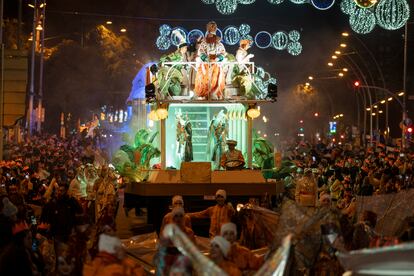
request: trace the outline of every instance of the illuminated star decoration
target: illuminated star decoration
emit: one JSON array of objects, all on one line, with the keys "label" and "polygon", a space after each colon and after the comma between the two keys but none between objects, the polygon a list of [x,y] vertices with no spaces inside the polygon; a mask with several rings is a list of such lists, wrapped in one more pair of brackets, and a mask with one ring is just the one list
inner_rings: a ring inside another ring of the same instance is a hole
[{"label": "illuminated star decoration", "polygon": [[[237,10],[238,4],[247,5],[254,4],[257,0],[201,0],[205,4],[215,4],[216,8],[218,12],[224,15],[228,15],[232,14]],[[316,8],[322,10],[326,10],[332,7],[336,0],[290,0],[291,3],[296,4],[310,4]],[[281,4],[285,0],[266,0],[271,4],[278,5],[276,4]]]},{"label": "illuminated star decoration", "polygon": [[384,29],[389,30],[397,30],[404,26],[410,16],[410,8],[407,0],[342,0],[340,7],[343,13],[350,15],[349,21],[352,30],[360,34],[366,34],[372,31],[377,24]]},{"label": "illuminated star decoration", "polygon": [[[287,50],[289,54],[296,56],[300,54],[302,50],[302,46],[300,42],[301,35],[299,31],[293,30],[288,32],[282,31],[275,32],[272,36],[268,31],[260,31],[254,36],[250,35],[251,28],[250,25],[243,23],[238,27],[231,25],[225,27],[222,32],[219,28],[217,31],[217,35],[222,38],[222,42],[227,45],[232,46],[237,45],[242,39],[247,39],[252,41],[252,46],[254,45],[261,49],[273,48],[280,51]],[[205,35],[200,29],[193,29],[188,32],[182,27],[176,27],[172,28],[171,26],[165,24],[160,26],[159,30],[160,34],[156,41],[156,45],[159,50],[165,51],[169,49],[171,45],[178,46],[181,40],[175,35],[176,31],[180,33],[182,37],[186,37],[186,39],[189,44],[194,43],[197,39],[205,37]]]}]

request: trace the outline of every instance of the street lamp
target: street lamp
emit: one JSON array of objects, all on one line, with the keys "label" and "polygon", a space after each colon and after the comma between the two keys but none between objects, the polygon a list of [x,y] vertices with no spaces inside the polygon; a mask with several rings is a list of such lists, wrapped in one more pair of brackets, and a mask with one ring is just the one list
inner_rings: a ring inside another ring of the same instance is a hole
[{"label": "street lamp", "polygon": [[329,61],[328,66],[333,67],[333,63],[331,61],[330,63]]}]

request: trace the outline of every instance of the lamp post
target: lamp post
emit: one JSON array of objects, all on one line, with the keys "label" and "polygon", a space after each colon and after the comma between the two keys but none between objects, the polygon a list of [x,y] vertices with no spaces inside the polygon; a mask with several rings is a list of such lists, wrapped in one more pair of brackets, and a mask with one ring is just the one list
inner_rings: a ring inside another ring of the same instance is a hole
[{"label": "lamp post", "polygon": [[[402,121],[403,123],[406,118],[405,105],[405,103],[400,101],[397,96],[397,95],[393,93],[389,90],[388,89],[376,86],[362,85],[360,86],[366,88],[370,89],[374,89],[385,92],[387,94],[398,102],[401,107],[402,111]],[[404,130],[403,128],[401,137],[402,141],[401,144],[401,148],[404,149],[405,145],[404,146],[405,136]],[[405,93],[401,95],[403,96],[405,96],[405,94]],[[403,101],[404,101],[405,97],[403,99]],[[389,98],[388,101],[390,101]]]}]

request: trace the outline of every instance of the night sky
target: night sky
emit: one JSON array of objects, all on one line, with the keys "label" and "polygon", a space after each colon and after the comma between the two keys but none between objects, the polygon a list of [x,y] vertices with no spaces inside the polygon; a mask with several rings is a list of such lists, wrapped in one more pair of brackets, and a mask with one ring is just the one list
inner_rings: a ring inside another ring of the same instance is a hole
[{"label": "night sky", "polygon": [[[326,65],[335,50],[342,41],[341,32],[350,30],[347,16],[340,11],[338,0],[331,9],[324,11],[317,10],[311,4],[296,5],[286,0],[281,5],[271,5],[265,0],[258,0],[252,5],[239,5],[237,11],[229,16],[220,15],[214,5],[203,4],[201,0],[137,0],[133,1],[119,0],[115,1],[103,0],[55,0],[47,2],[46,37],[54,37],[47,41],[49,47],[59,43],[63,39],[71,39],[80,42],[82,35],[92,28],[109,20],[113,21],[112,29],[116,31],[123,27],[127,28],[127,36],[134,42],[134,57],[143,63],[158,59],[164,52],[157,50],[154,43],[158,35],[158,27],[164,23],[174,26],[181,26],[189,30],[195,28],[204,30],[208,21],[215,20],[220,28],[230,25],[239,26],[242,22],[251,25],[251,35],[263,30],[270,32],[297,30],[301,31],[302,54],[296,57],[290,55],[285,51],[277,51],[273,49],[262,50],[254,47],[249,51],[255,55],[254,62],[276,77],[279,85],[279,99],[276,104],[264,107],[264,113],[272,119],[267,126],[259,125],[264,131],[272,132],[291,133],[295,129],[291,126],[300,119],[310,118],[314,112],[319,111],[322,117],[327,116],[328,110],[338,113],[348,113],[348,124],[355,123],[356,97],[352,88],[352,84],[356,78],[351,71],[345,78],[315,82],[319,94],[305,109],[292,99],[292,89],[299,83],[304,83],[309,75],[331,76],[335,75]],[[386,31],[377,26],[373,32],[367,35],[356,35],[370,49],[381,68],[386,82],[385,86],[392,91],[402,90],[403,48],[403,29],[395,31]],[[377,84],[380,78],[373,61],[364,47],[355,39],[349,38],[347,44],[351,45],[358,54],[354,59],[368,76],[368,70]],[[408,90],[414,93],[414,84],[411,76],[414,69],[414,40],[414,24],[409,24],[409,71]],[[17,17],[17,0],[7,0],[5,4],[5,17]],[[31,9],[26,6],[30,1],[23,1],[23,15],[26,31],[29,31],[32,18]],[[390,120],[390,124],[398,125],[399,107],[390,105],[390,110],[397,115]],[[228,52],[235,53],[237,46],[226,47]],[[131,83],[131,79],[126,78],[124,82]],[[126,99],[129,91],[124,91]]]}]

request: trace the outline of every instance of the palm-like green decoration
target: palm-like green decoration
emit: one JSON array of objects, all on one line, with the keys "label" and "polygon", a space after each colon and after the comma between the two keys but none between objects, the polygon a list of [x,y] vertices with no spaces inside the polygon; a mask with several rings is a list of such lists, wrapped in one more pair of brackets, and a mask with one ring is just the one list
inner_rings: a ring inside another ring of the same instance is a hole
[{"label": "palm-like green decoration", "polygon": [[150,167],[150,161],[154,158],[160,156],[160,152],[158,148],[154,147],[152,144],[158,132],[153,133],[146,129],[140,129],[136,134],[134,140],[134,145],[128,145],[126,144],[120,147],[120,150],[117,151],[113,159],[113,163],[115,167],[119,172],[123,176],[128,177],[132,182],[136,182],[143,181],[148,175],[147,171]]},{"label": "palm-like green decoration", "polygon": [[262,137],[261,137],[255,132],[254,131],[253,138],[253,151],[252,155],[253,159],[253,166],[258,168],[265,169],[269,169],[273,168],[274,164],[274,162],[269,160],[273,160],[273,145],[267,140]]}]

